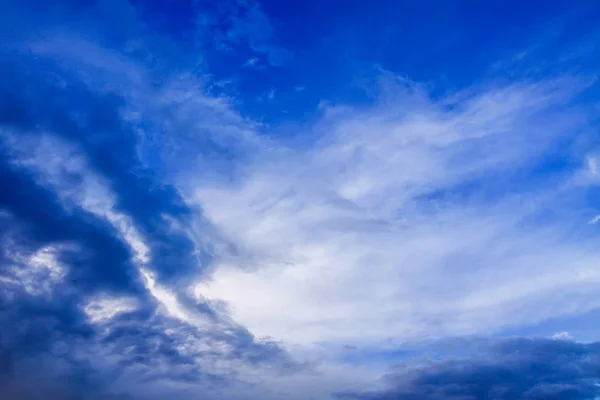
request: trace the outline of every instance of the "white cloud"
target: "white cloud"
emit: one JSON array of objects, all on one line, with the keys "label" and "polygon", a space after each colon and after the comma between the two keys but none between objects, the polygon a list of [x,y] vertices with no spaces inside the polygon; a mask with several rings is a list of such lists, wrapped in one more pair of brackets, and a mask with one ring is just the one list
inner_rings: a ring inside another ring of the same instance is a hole
[{"label": "white cloud", "polygon": [[130,298],[122,298],[107,296],[90,299],[83,308],[84,311],[92,323],[101,323],[109,321],[119,314],[133,311],[137,309],[136,299]]},{"label": "white cloud", "polygon": [[[40,184],[53,190],[61,200],[66,208],[80,208],[110,223],[132,251],[133,259],[148,290],[163,306],[162,310],[172,317],[199,326],[205,326],[209,323],[208,319],[196,312],[187,309],[179,303],[177,296],[156,282],[148,267],[152,260],[149,247],[129,216],[116,209],[116,197],[112,192],[109,184],[89,167],[85,156],[71,143],[49,134],[20,135],[19,140],[11,140],[8,135],[3,138],[5,143],[10,146],[17,156],[15,164],[34,170]],[[44,253],[31,261],[39,262],[51,260]],[[90,308],[86,305],[85,310],[94,310],[98,307]],[[89,318],[101,318],[92,313]]]},{"label": "white cloud", "polygon": [[14,137],[6,135],[2,138],[6,144],[10,146],[17,156],[15,163],[20,166],[32,169],[36,172],[41,185],[52,188],[67,208],[79,207],[92,214],[105,219],[112,224],[131,248],[137,260],[142,263],[149,263],[149,249],[128,216],[116,210],[116,198],[105,179],[91,170],[85,157],[74,145],[51,134],[40,134],[20,135],[17,141]]},{"label": "white cloud", "polygon": [[[213,279],[195,284],[198,296],[227,302],[234,318],[257,335],[283,340],[289,349],[325,342],[375,342],[489,332],[509,326],[580,313],[600,305],[597,245],[588,239],[565,240],[564,220],[553,218],[537,223],[543,211],[559,204],[563,197],[576,196],[568,185],[557,187],[516,188],[507,196],[511,176],[545,156],[560,138],[566,138],[582,126],[585,117],[580,110],[566,107],[578,83],[566,80],[508,85],[434,101],[416,85],[388,81],[382,102],[371,108],[323,106],[324,118],[312,128],[321,139],[298,148],[286,148],[254,133],[258,126],[233,111],[230,99],[206,95],[204,83],[192,76],[180,75],[156,90],[144,87],[143,74],[137,74],[134,86],[114,79],[130,101],[125,118],[130,122],[157,122],[142,134],[158,143],[170,175],[176,175],[180,190],[199,205],[213,227],[202,220],[191,234],[199,248],[216,237],[226,239],[212,247],[215,259]],[[69,207],[80,207],[110,222],[131,248],[148,290],[162,305],[161,311],[181,321],[202,329],[205,321],[177,300],[178,293],[160,284],[150,272],[151,250],[129,217],[115,210],[115,197],[106,182],[88,168],[84,157],[66,143],[56,143],[54,137],[42,136],[40,142],[19,141],[34,155],[19,162],[37,171]],[[301,374],[284,378],[218,356],[228,353],[225,343],[192,339],[181,346],[204,347],[214,356],[196,360],[214,371],[235,371],[252,383],[261,381],[275,390],[305,392],[307,381],[325,393],[341,382],[367,376],[330,364],[320,366],[327,377]],[[207,138],[237,155],[230,166],[213,154],[205,155],[202,139]],[[113,61],[97,53],[92,68],[105,72],[113,67]],[[110,306],[100,305],[89,318],[110,318]],[[119,58],[116,72],[136,66]],[[62,53],[66,48],[47,46],[43,54]],[[595,159],[588,158],[588,173],[596,173]],[[76,64],[86,57],[71,57]],[[143,143],[141,154],[152,145]],[[247,398],[245,387],[238,398]]]},{"label": "white cloud", "polygon": [[6,254],[11,263],[7,266],[10,276],[1,276],[0,280],[14,287],[19,287],[30,295],[35,296],[49,296],[53,293],[55,286],[59,284],[63,281],[66,274],[66,268],[60,261],[59,256],[61,252],[73,248],[66,244],[41,247],[31,254],[22,251],[18,246],[14,246],[10,238],[6,236],[3,243],[6,247]]},{"label": "white cloud", "polygon": [[[239,353],[237,331],[241,328],[224,314],[218,320],[180,300],[186,297],[185,287],[169,286],[160,282],[152,271],[152,250],[129,216],[119,211],[116,205],[116,196],[112,191],[108,182],[91,169],[83,153],[73,144],[50,134],[31,133],[20,137],[18,141],[12,141],[9,136],[0,137],[13,152],[15,164],[34,172],[39,184],[54,191],[62,202],[65,208],[79,208],[105,220],[131,249],[133,260],[148,291],[160,305],[156,314],[167,316],[173,325],[166,324],[164,334],[171,336],[180,354],[191,358],[200,370],[218,376],[236,376],[227,398],[247,399],[248,385],[259,385],[266,379],[276,380],[282,374],[268,363],[252,365]],[[61,281],[65,271],[57,260],[57,246],[42,249],[29,257],[21,256],[19,270],[13,274],[19,281],[4,282],[9,278],[0,277],[3,283],[22,287],[33,295],[50,295],[53,285]],[[90,322],[102,326],[101,335],[109,335],[111,331],[110,321],[120,314],[136,310],[139,305],[137,299],[94,294],[79,305]],[[119,362],[122,357],[117,343],[100,342],[86,345],[85,352],[79,355],[101,366],[105,363]],[[160,376],[174,376],[176,368],[189,369],[189,365],[136,365],[128,369],[128,377],[139,380],[143,375]],[[162,394],[173,384],[173,391],[182,390],[181,383],[162,380],[156,389]],[[215,399],[222,398],[222,389],[202,388],[202,393],[213,394]],[[194,382],[189,389],[198,392],[198,386]],[[256,391],[264,395],[266,389],[261,386]],[[194,328],[190,330],[180,330],[181,325]],[[183,229],[174,225],[172,229]]]},{"label": "white cloud", "polygon": [[300,149],[264,146],[233,180],[198,182],[195,199],[207,218],[236,245],[236,252],[220,252],[212,279],[198,283],[197,291],[207,297],[228,302],[233,318],[259,336],[271,336],[292,345],[311,345],[322,342],[376,342],[492,332],[507,327],[585,311],[600,306],[600,275],[596,268],[598,253],[591,239],[565,240],[564,226],[578,222],[556,218],[541,222],[544,211],[560,206],[561,199],[577,197],[568,184],[528,183],[536,188],[524,187],[517,175],[549,154],[559,142],[585,126],[585,111],[567,105],[581,87],[573,80],[561,79],[496,87],[433,101],[421,87],[404,82],[385,83],[385,95],[376,106],[365,109],[350,107],[325,107],[323,120],[314,127],[321,139]]},{"label": "white cloud", "polygon": [[260,60],[256,57],[254,57],[249,59],[244,63],[245,68],[246,67],[252,67],[257,65],[259,61]]},{"label": "white cloud", "polygon": [[568,332],[564,331],[560,332],[558,332],[553,335],[552,338],[552,339],[559,340],[570,340],[571,338],[570,334]]}]

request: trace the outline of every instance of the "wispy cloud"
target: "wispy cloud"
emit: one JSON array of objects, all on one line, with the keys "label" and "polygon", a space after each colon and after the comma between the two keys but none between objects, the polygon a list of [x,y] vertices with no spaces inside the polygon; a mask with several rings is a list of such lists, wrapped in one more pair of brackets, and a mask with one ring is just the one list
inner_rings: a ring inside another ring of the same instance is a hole
[{"label": "wispy cloud", "polygon": [[[208,297],[228,301],[234,318],[259,335],[271,335],[286,342],[308,345],[323,342],[409,340],[418,338],[493,332],[504,327],[589,310],[598,306],[595,239],[594,232],[577,242],[565,241],[565,230],[586,221],[576,213],[544,220],[543,215],[557,206],[557,202],[582,201],[586,187],[572,188],[569,183],[580,167],[558,169],[553,177],[538,173],[547,157],[578,156],[560,145],[576,138],[576,132],[587,129],[587,110],[568,106],[581,86],[575,81],[563,78],[485,88],[462,97],[433,100],[417,85],[386,81],[384,96],[378,105],[365,109],[338,106],[325,108],[323,119],[314,128],[321,136],[301,150],[269,147],[243,168],[234,184],[213,181],[197,187],[196,199],[207,217],[237,246],[237,254],[216,254],[217,268],[211,280],[199,283],[198,291]],[[576,306],[568,300],[575,292],[582,296]]]},{"label": "wispy cloud", "polygon": [[256,66],[259,62],[260,60],[256,57],[254,57],[249,59],[244,63],[245,68],[246,67],[252,67]]},{"label": "wispy cloud", "polygon": [[[216,48],[226,52],[232,52],[249,50],[253,53],[264,56],[268,64],[272,66],[283,66],[291,57],[291,52],[277,44],[275,30],[269,16],[263,11],[258,1],[228,0],[214,8],[213,12],[206,12],[201,14],[198,20],[198,34],[201,39],[210,41]],[[251,57],[244,66],[253,66],[258,61],[258,57]]]}]

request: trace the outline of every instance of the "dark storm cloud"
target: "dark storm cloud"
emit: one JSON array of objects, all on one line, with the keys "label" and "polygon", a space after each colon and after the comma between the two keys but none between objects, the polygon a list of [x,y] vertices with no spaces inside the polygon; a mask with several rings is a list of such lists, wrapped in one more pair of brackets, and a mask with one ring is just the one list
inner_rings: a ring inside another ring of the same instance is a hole
[{"label": "dark storm cloud", "polygon": [[[0,303],[0,397],[9,400],[47,398],[74,399],[118,399],[106,387],[117,378],[128,374],[139,383],[166,381],[223,385],[236,378],[228,373],[211,371],[211,363],[220,360],[239,360],[255,365],[266,363],[292,368],[289,358],[276,344],[259,342],[244,328],[229,324],[226,332],[220,332],[218,315],[208,305],[181,294],[182,304],[216,324],[216,328],[197,329],[183,321],[159,315],[157,301],[144,286],[130,246],[110,222],[79,207],[64,207],[59,190],[76,187],[80,176],[72,176],[55,189],[42,185],[35,170],[19,164],[21,154],[5,143],[0,143]],[[139,158],[140,131],[123,117],[128,100],[127,93],[101,86],[101,79],[113,79],[109,72],[98,81],[83,80],[91,76],[74,68],[60,58],[34,55],[25,48],[3,46],[0,50],[0,128],[2,135],[17,143],[26,135],[30,138],[42,133],[73,145],[85,158],[91,172],[101,177],[115,197],[115,211],[128,217],[144,239],[151,260],[146,267],[155,273],[157,282],[174,290],[186,279],[198,275],[211,258],[207,253],[198,254],[197,246],[183,231],[170,227],[173,220],[184,226],[198,216],[185,203],[173,186],[164,181]],[[52,6],[40,1],[40,13],[35,12],[34,2],[9,2],[0,20],[8,22],[0,29],[13,38],[26,37],[32,21],[59,29],[62,25],[89,29],[96,38],[104,32],[109,52],[119,53],[120,40],[134,27],[141,26],[127,3],[62,1]],[[120,314],[109,321],[92,323],[83,309],[87,301],[97,295],[127,296],[136,300],[137,309]],[[56,249],[57,262],[64,266],[64,277],[52,283],[47,270],[33,271],[27,261],[41,249]],[[126,10],[121,20],[110,20],[102,29],[86,24],[94,14],[103,15],[113,6]],[[210,348],[216,345],[226,346],[226,351]],[[24,273],[32,282],[24,282]]]},{"label": "dark storm cloud", "polygon": [[119,93],[98,93],[83,83],[74,79],[71,73],[60,68],[48,61],[40,61],[27,57],[15,57],[0,66],[0,73],[6,77],[0,85],[0,123],[7,129],[12,129],[16,135],[32,130],[47,131],[77,144],[85,153],[93,169],[103,176],[118,195],[118,209],[133,218],[137,226],[149,240],[153,251],[154,267],[164,279],[192,272],[199,262],[191,256],[193,245],[184,235],[166,231],[167,225],[161,216],[166,215],[181,219],[190,219],[192,215],[172,186],[156,181],[152,173],[138,160],[137,145],[139,138],[129,124],[123,121],[122,108],[125,101]]},{"label": "dark storm cloud", "polygon": [[[55,194],[37,185],[32,175],[19,170],[7,162],[11,157],[4,152],[0,165],[0,185],[8,190],[0,191],[0,206],[3,211],[8,213],[12,216],[3,220],[4,224],[2,231],[5,245],[10,234],[18,235],[19,246],[24,247],[24,252],[31,252],[37,248],[63,242],[77,242],[83,251],[63,254],[64,262],[79,266],[70,270],[70,279],[83,290],[106,289],[118,291],[123,290],[140,291],[140,284],[132,268],[130,252],[119,238],[115,237],[112,229],[107,224],[81,212],[65,210],[59,203]],[[3,248],[2,252],[5,253],[11,249]]]},{"label": "dark storm cloud", "polygon": [[471,399],[508,400],[517,399],[540,400],[588,400],[600,395],[600,343],[584,344],[560,340],[530,339],[509,339],[499,341],[485,347],[467,359],[432,362],[414,369],[404,369],[391,374],[385,378],[387,388],[379,391],[339,394],[339,399],[373,400],[452,399],[466,400]]}]

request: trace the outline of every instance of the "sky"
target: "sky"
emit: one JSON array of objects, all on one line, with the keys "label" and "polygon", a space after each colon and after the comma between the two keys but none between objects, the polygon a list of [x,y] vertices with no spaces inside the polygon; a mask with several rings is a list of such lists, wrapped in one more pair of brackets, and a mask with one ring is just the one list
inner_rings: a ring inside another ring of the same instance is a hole
[{"label": "sky", "polygon": [[0,398],[10,400],[66,399],[71,400],[276,400],[549,399],[590,400],[600,398],[600,90],[600,5],[597,1],[429,0],[425,1],[291,0],[2,0],[0,6]]}]

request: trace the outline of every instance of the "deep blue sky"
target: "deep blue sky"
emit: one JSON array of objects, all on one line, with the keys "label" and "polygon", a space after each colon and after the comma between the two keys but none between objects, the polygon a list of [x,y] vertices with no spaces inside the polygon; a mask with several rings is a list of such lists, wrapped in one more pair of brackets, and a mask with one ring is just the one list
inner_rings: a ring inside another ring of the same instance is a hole
[{"label": "deep blue sky", "polygon": [[8,399],[309,399],[556,399],[589,400],[600,397],[598,374],[600,366],[600,250],[600,156],[598,70],[600,5],[593,1],[326,1],[6,0],[0,7],[0,397]]}]

